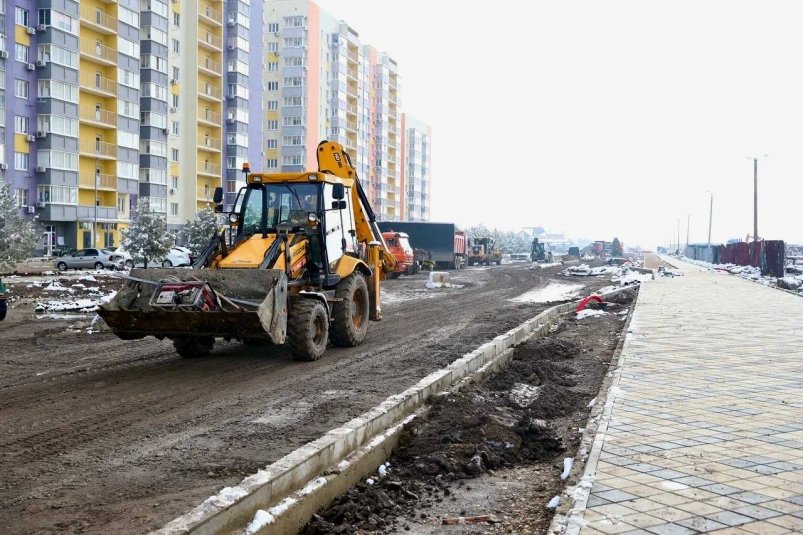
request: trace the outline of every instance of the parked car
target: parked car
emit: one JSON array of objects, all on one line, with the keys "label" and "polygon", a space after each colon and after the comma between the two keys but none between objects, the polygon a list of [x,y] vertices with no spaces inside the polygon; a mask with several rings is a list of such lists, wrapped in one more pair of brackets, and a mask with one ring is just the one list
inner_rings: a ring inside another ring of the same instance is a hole
[{"label": "parked car", "polygon": [[123,265],[123,257],[110,249],[106,249],[86,248],[65,254],[55,259],[54,264],[59,271],[64,271],[68,269],[122,269]]},{"label": "parked car", "polygon": [[188,255],[191,264],[195,263],[196,256],[192,254],[191,250],[189,248],[182,246],[175,246],[174,248],[184,252]]},{"label": "parked car", "polygon": [[[179,247],[173,246],[164,258],[149,260],[148,267],[176,267],[191,266],[190,256],[183,247]],[[136,267],[144,267],[144,262],[135,262],[132,256],[121,247],[114,249],[115,254],[121,255],[124,260],[124,264],[127,268]]]}]

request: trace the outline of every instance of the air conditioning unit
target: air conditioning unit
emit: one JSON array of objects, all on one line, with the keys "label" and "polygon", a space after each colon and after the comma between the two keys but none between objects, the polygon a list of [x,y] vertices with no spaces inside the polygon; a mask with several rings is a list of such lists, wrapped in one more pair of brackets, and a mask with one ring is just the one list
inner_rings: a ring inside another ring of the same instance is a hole
[{"label": "air conditioning unit", "polygon": [[35,212],[35,207],[31,205],[25,207],[28,214],[34,214]]},{"label": "air conditioning unit", "polygon": [[229,93],[227,96],[228,99],[235,99],[237,96],[237,94],[235,93]]},{"label": "air conditioning unit", "polygon": [[228,45],[228,50],[231,51],[232,51],[236,50],[236,46],[234,45]]},{"label": "air conditioning unit", "polygon": [[170,112],[173,113],[174,113],[178,112],[178,108],[176,107],[170,107]]},{"label": "air conditioning unit", "polygon": [[47,25],[43,24],[38,24],[36,28],[38,32],[45,32],[47,29]]},{"label": "air conditioning unit", "polygon": [[44,60],[37,60],[36,62],[36,66],[39,67],[45,67],[46,63]]},{"label": "air conditioning unit", "polygon": [[281,32],[278,31],[274,32],[274,36],[278,36],[277,37],[281,34],[279,33]]},{"label": "air conditioning unit", "polygon": [[5,50],[0,50],[0,58],[7,59],[9,56],[8,52]]},{"label": "air conditioning unit", "polygon": [[36,68],[35,64],[31,63],[27,64],[27,70],[32,71],[34,71]]},{"label": "air conditioning unit", "polygon": [[44,173],[46,172],[46,168],[43,166],[38,166],[35,168],[35,172],[38,173]]},{"label": "air conditioning unit", "polygon": [[35,137],[34,135],[27,135],[26,138],[27,141],[30,142],[34,142],[36,138]]},{"label": "air conditioning unit", "polygon": [[165,135],[167,135],[169,134],[169,132],[167,128],[165,128],[163,129],[162,130]]},{"label": "air conditioning unit", "polygon": [[170,188],[169,190],[169,194],[172,195],[176,194],[176,189],[174,188]]},{"label": "air conditioning unit", "polygon": [[6,170],[8,169],[8,165],[5,163],[0,163],[0,170]]},{"label": "air conditioning unit", "polygon": [[276,56],[279,56],[279,51],[275,51],[272,53]]},{"label": "air conditioning unit", "polygon": [[48,133],[44,131],[37,131],[35,135],[36,135],[37,138],[46,138]]},{"label": "air conditioning unit", "polygon": [[30,35],[32,35],[36,33],[36,28],[32,27],[26,27],[26,32]]},{"label": "air conditioning unit", "polygon": [[170,81],[171,85],[177,85],[179,82],[179,80],[175,78],[172,78]]},{"label": "air conditioning unit", "polygon": [[227,23],[228,25],[228,26],[232,27],[236,25],[236,19],[229,18]]},{"label": "air conditioning unit", "polygon": [[231,117],[227,118],[227,123],[229,124],[233,124],[235,123],[235,119]]},{"label": "air conditioning unit", "polygon": [[41,201],[37,201],[36,204],[36,208],[45,208],[46,204],[45,202]]}]

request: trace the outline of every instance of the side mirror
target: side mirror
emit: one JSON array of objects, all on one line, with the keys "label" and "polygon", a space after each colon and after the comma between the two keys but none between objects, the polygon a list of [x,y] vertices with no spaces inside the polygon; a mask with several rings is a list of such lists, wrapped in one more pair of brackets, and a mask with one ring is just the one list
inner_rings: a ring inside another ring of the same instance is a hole
[{"label": "side mirror", "polygon": [[223,188],[221,187],[216,187],[214,191],[213,198],[213,202],[217,205],[222,204],[223,200]]},{"label": "side mirror", "polygon": [[345,189],[343,183],[337,183],[333,185],[333,199],[339,200],[345,198]]}]

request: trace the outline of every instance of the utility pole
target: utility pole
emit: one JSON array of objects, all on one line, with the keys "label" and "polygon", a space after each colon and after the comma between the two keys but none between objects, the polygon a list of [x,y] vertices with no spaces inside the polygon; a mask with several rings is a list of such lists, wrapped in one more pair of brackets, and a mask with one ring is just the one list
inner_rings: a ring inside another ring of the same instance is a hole
[{"label": "utility pole", "polygon": [[708,241],[708,245],[710,248],[711,242],[712,219],[713,203],[713,193],[711,193],[710,196],[710,201],[709,222]]},{"label": "utility pole", "polygon": [[753,241],[758,241],[757,218],[757,210],[758,200],[757,189],[757,164],[758,158],[753,158],[754,176],[754,228]]}]

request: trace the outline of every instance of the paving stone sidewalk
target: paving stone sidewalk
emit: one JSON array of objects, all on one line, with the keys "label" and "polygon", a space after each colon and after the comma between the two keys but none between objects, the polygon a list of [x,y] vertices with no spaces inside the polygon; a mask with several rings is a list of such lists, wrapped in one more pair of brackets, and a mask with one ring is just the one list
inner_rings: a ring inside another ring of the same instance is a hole
[{"label": "paving stone sidewalk", "polygon": [[679,535],[699,533],[769,535],[803,532],[803,298],[724,274],[702,271],[699,267],[674,262],[685,276],[658,280],[642,285],[622,357],[621,373],[611,390],[607,429],[596,438],[586,471],[596,476],[581,523],[580,534]]}]

